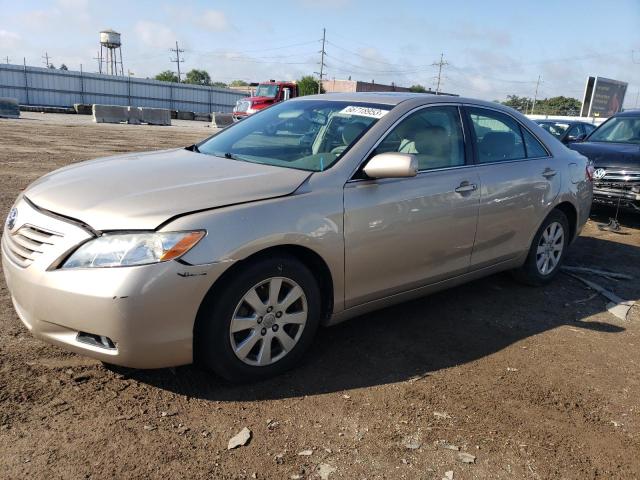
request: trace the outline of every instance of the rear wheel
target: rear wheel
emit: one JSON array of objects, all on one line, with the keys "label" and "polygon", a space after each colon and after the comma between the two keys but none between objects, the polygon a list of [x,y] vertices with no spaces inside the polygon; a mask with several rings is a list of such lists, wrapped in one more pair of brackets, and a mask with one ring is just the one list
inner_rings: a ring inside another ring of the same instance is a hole
[{"label": "rear wheel", "polygon": [[569,241],[569,227],[566,215],[558,210],[553,210],[545,220],[535,235],[524,265],[519,269],[514,271],[514,277],[526,284],[537,286],[549,283],[558,273],[566,252]]},{"label": "rear wheel", "polygon": [[294,258],[284,256],[276,258],[259,260],[232,275],[221,289],[212,290],[199,312],[196,328],[196,359],[226,379],[233,381],[244,381],[262,379],[281,373],[295,365],[311,344],[320,320],[320,295],[317,281],[306,266]]}]

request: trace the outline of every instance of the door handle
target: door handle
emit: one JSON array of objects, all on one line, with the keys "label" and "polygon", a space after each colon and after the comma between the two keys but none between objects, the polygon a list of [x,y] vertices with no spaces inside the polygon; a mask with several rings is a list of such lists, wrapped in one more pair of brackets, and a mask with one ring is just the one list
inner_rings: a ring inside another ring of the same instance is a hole
[{"label": "door handle", "polygon": [[467,181],[463,181],[456,189],[455,187],[455,192],[459,193],[463,193],[475,191],[477,189],[477,185],[469,182]]},{"label": "door handle", "polygon": [[551,178],[557,174],[557,171],[548,167],[542,172],[542,176],[546,178]]}]

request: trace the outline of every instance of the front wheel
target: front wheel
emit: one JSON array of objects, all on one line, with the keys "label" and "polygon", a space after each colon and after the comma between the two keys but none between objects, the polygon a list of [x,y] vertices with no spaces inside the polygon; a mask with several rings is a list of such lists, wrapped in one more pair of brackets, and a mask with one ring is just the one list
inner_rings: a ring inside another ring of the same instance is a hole
[{"label": "front wheel", "polygon": [[316,279],[306,266],[294,258],[284,256],[275,258],[259,260],[234,273],[220,290],[216,289],[209,294],[198,315],[195,334],[196,359],[221,376],[231,381],[242,381],[257,380],[279,374],[296,365],[311,343],[318,327],[320,318],[320,293]]},{"label": "front wheel", "polygon": [[521,268],[513,272],[516,279],[530,285],[539,286],[549,283],[558,273],[566,252],[569,242],[569,225],[566,215],[558,210],[553,210],[547,217],[535,235],[526,260]]}]

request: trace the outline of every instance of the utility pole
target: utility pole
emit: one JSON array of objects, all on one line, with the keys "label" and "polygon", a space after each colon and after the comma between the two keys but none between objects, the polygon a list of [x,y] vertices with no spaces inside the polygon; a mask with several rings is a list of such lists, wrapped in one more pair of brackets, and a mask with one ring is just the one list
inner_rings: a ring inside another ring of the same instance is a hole
[{"label": "utility pole", "polygon": [[44,62],[47,68],[49,68],[50,64],[49,62],[50,58],[47,52],[45,52],[45,55],[40,58],[43,58],[44,60]]},{"label": "utility pole", "polygon": [[10,62],[10,60],[8,56],[6,56],[5,59],[6,60],[6,64],[9,64]]},{"label": "utility pole", "polygon": [[176,57],[171,59],[171,63],[172,62],[177,64],[177,68],[178,82],[179,84],[181,81],[181,76],[180,63],[184,62],[184,58],[181,59],[179,54],[184,53],[184,50],[179,48],[178,43],[176,40],[176,48],[174,49],[169,49],[170,51],[175,53]]},{"label": "utility pole", "polygon": [[325,49],[326,35],[326,28],[323,28],[322,47],[321,51],[318,53],[321,53],[320,70],[319,72],[314,73],[318,73],[319,77],[318,90],[318,94],[320,94],[322,90],[322,81],[325,74],[324,73],[324,58],[326,53]]},{"label": "utility pole", "polygon": [[540,83],[541,83],[541,75],[539,75],[536,83],[536,87],[531,112],[532,116],[534,113],[534,111],[537,99],[538,92]]},{"label": "utility pole", "polygon": [[447,64],[449,63],[444,60],[444,55],[445,54],[441,53],[440,61],[439,62],[435,62],[431,65],[434,66],[438,66],[437,84],[436,89],[436,95],[440,95],[440,89],[442,77],[442,69],[443,67],[449,65]]},{"label": "utility pole", "polygon": [[97,53],[97,57],[94,57],[93,60],[97,60],[98,64],[98,73],[102,74],[102,60],[101,53],[99,50]]}]

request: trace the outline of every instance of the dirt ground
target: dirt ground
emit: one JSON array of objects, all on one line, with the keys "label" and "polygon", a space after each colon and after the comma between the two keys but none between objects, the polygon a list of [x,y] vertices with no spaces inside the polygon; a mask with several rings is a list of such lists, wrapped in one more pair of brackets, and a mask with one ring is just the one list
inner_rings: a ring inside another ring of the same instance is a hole
[{"label": "dirt ground", "polygon": [[[535,289],[516,284],[507,274],[502,274],[368,315],[322,331],[305,362],[298,369],[270,381],[244,386],[230,385],[194,367],[149,371],[117,370],[33,339],[15,315],[4,280],[0,280],[0,478],[33,478],[217,478],[440,479],[453,470],[455,479],[640,479],[640,305],[632,308],[626,321],[607,312],[605,299],[564,273],[551,286]],[[5,217],[18,192],[39,176],[63,165],[108,154],[188,145],[212,132],[203,124],[185,122],[173,127],[93,125],[84,117],[29,114],[18,120],[0,120],[0,216]],[[640,215],[623,215],[624,236],[599,231],[595,222],[606,221],[611,211],[599,210],[573,246],[567,264],[609,269],[633,275],[634,281],[614,281],[595,276],[587,277],[632,301],[640,298]],[[250,444],[228,452],[227,441],[245,426],[253,432]]]}]

